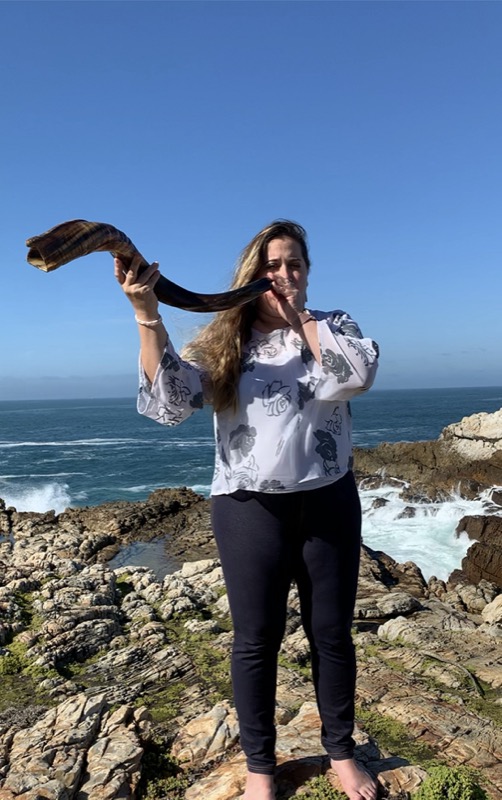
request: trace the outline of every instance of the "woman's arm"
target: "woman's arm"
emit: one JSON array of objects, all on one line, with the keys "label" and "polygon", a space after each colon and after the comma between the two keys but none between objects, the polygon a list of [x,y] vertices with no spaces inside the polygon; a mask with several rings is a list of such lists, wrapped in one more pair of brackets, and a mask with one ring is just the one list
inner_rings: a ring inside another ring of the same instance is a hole
[{"label": "woman's arm", "polygon": [[141,256],[136,256],[127,271],[119,257],[114,259],[115,276],[133,307],[140,337],[141,357],[141,362],[148,380],[152,383],[162,357],[168,336],[160,316],[158,308],[158,300],[153,290],[160,275],[157,262],[155,262],[138,277],[138,269],[141,263]]},{"label": "woman's arm", "polygon": [[317,323],[321,358],[321,377],[315,395],[321,399],[346,399],[368,390],[373,384],[378,367],[379,347],[372,339],[363,337],[358,324],[345,312],[338,309]]},{"label": "woman's arm", "polygon": [[202,408],[204,401],[202,381],[202,374],[197,368],[181,359],[174,349],[161,319],[158,308],[158,301],[153,289],[159,276],[158,265],[155,261],[138,279],[137,272],[141,258],[134,259],[128,271],[120,260],[115,257],[115,275],[123,290],[133,307],[140,337],[140,384],[137,408],[140,413],[162,424],[175,426],[188,417],[198,408]]},{"label": "woman's arm", "polygon": [[322,364],[322,357],[319,338],[317,319],[308,311],[304,310],[299,312],[291,324],[294,331],[299,335],[314,357],[318,364]]}]

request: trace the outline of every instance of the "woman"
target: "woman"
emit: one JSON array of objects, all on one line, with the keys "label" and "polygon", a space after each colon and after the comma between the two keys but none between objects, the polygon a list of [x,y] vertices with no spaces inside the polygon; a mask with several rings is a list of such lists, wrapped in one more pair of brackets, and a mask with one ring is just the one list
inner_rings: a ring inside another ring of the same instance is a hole
[{"label": "woman", "polygon": [[353,724],[356,665],[351,629],[359,566],[361,515],[359,499],[352,471],[351,419],[348,399],[372,386],[377,366],[377,344],[363,337],[357,325],[344,311],[320,312],[304,308],[310,263],[304,228],[290,221],[277,220],[258,233],[240,255],[232,289],[264,275],[272,280],[271,288],[251,304],[219,313],[183,351],[184,361],[175,352],[160,318],[153,288],[159,274],[156,262],[138,278],[136,260],[127,272],[116,258],[115,275],[133,306],[141,340],[139,412],[165,425],[178,424],[207,402],[213,404],[216,442],[216,461],[211,493],[212,523],[222,565],[234,627],[232,678],[241,739],[248,770],[244,800],[273,800],[274,794],[275,701],[277,658],[285,628],[287,596],[292,579],[298,586],[303,624],[310,643],[314,685],[322,723],[321,739],[349,800],[375,800],[377,783],[354,760]]}]

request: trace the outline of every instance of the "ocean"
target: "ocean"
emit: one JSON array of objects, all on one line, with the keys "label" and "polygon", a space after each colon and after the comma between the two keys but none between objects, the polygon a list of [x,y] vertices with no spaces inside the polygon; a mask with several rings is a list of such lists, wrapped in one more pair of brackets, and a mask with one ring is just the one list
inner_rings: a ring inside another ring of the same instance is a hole
[{"label": "ocean", "polygon": [[[20,511],[63,511],[66,507],[91,506],[113,500],[143,500],[156,488],[187,486],[204,495],[209,495],[214,450],[210,409],[198,412],[179,427],[166,428],[137,414],[135,398],[101,399],[0,402],[0,498]],[[433,575],[443,580],[460,565],[470,543],[465,535],[455,537],[455,528],[462,515],[483,513],[488,498],[466,501],[455,495],[443,503],[418,506],[414,518],[398,519],[404,505],[394,488],[361,492],[363,511],[363,539],[368,546],[385,552],[399,562],[414,561],[421,569],[426,579]],[[502,386],[458,389],[374,390],[352,401],[355,446],[372,447],[382,442],[435,440],[445,426],[476,412],[494,412],[502,406]],[[378,495],[391,501],[382,508],[374,509],[371,504]]]}]

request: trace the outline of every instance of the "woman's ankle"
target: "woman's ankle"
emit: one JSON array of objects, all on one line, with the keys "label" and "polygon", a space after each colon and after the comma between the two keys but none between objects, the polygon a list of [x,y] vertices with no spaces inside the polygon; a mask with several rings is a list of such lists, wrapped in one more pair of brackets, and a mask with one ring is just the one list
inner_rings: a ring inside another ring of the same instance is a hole
[{"label": "woman's ankle", "polygon": [[246,781],[246,788],[241,800],[275,800],[275,787],[274,776],[261,773],[256,773],[248,771]]}]

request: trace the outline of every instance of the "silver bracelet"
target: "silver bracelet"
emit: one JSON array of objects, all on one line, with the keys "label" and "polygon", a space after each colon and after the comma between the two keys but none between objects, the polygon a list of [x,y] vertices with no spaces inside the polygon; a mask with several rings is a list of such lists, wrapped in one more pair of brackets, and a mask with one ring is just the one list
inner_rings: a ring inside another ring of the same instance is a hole
[{"label": "silver bracelet", "polygon": [[150,328],[156,327],[156,326],[161,324],[162,322],[162,317],[159,315],[157,319],[153,320],[142,320],[135,316],[135,321],[140,325]]}]

